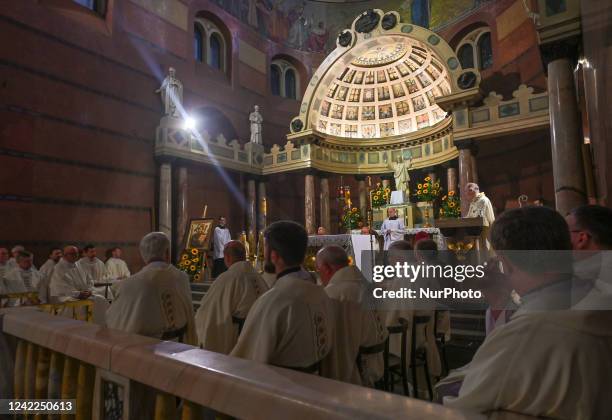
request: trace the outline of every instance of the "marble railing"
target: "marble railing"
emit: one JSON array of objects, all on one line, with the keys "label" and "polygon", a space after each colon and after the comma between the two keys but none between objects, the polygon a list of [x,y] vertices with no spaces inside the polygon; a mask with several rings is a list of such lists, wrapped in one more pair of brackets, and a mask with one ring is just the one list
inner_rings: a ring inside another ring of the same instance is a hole
[{"label": "marble railing", "polygon": [[488,96],[483,99],[483,105],[478,107],[464,107],[456,108],[453,112],[454,125],[453,130],[454,140],[482,138],[493,138],[505,135],[549,126],[548,92],[533,94],[533,88],[521,85],[512,94],[512,99],[506,100],[495,92],[490,92]]},{"label": "marble railing", "polygon": [[0,309],[0,352],[3,360],[12,361],[12,376],[3,374],[0,380],[0,390],[4,389],[15,398],[63,398],[76,400],[76,419],[105,418],[101,413],[112,411],[116,418],[143,419],[197,419],[205,409],[224,416],[248,419],[344,419],[348,418],[387,419],[481,419],[481,415],[454,410],[438,405],[384,392],[342,383],[310,375],[201,350],[192,346],[134,335],[58,316],[52,316],[37,309],[25,308]]}]

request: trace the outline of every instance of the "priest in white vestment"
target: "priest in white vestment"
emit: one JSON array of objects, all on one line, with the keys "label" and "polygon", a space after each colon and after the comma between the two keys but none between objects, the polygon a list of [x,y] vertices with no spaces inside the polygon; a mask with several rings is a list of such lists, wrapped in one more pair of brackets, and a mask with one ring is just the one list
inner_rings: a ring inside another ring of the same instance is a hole
[{"label": "priest in white vestment", "polygon": [[[40,289],[43,283],[43,276],[39,271],[34,269],[33,264],[33,254],[26,251],[19,251],[16,258],[17,266],[4,274],[3,278],[0,278],[0,294],[37,292],[41,301],[46,302],[46,295],[41,297]],[[16,305],[18,302],[14,301],[9,304],[9,306]],[[35,298],[33,303],[37,303]]]},{"label": "priest in white vestment", "polygon": [[94,283],[101,283],[109,280],[109,276],[105,264],[98,258],[96,248],[90,244],[84,247],[83,250],[84,256],[76,264],[94,280]]},{"label": "priest in white vestment", "polygon": [[470,203],[466,217],[482,217],[483,221],[483,229],[480,238],[481,245],[484,246],[486,251],[490,251],[491,247],[488,237],[489,228],[495,220],[494,210],[491,202],[484,192],[480,192],[479,187],[476,183],[468,183],[466,186],[466,195]]},{"label": "priest in white vestment", "polygon": [[223,248],[231,239],[231,235],[226,223],[226,217],[220,217],[217,225],[214,230],[213,237],[213,264],[212,277],[215,278],[228,268],[224,264]]},{"label": "priest in white vestment", "polygon": [[312,282],[312,277],[301,266],[305,257],[308,239],[307,234],[303,226],[291,221],[281,221],[270,224],[264,234],[265,241],[264,256],[266,265],[273,266],[277,275],[276,285],[255,302],[250,311],[236,345],[230,355],[273,365],[309,371],[316,370],[318,363],[330,352],[335,326],[333,304],[323,289]]},{"label": "priest in white vestment", "polygon": [[15,245],[15,246],[11,248],[11,256],[9,260],[7,262],[7,269],[12,269],[16,267],[17,263],[16,258],[19,252],[25,251],[25,248],[21,245]]},{"label": "priest in white vestment", "polygon": [[122,251],[120,247],[116,247],[111,250],[111,256],[105,263],[107,274],[109,278],[119,280],[128,278],[131,274],[128,267],[126,263],[122,258]]},{"label": "priest in white vestment", "polygon": [[79,253],[78,249],[74,246],[66,246],[63,251],[63,258],[55,265],[51,278],[49,287],[50,299],[50,303],[59,303],[72,300],[89,298],[93,293],[94,289],[93,278],[76,264]]},{"label": "priest in white vestment", "polygon": [[50,279],[52,273],[55,266],[60,260],[62,256],[62,250],[59,248],[53,248],[51,251],[47,260],[40,268],[39,271],[46,277]]},{"label": "priest in white vestment", "polygon": [[370,348],[385,342],[388,333],[378,313],[372,306],[370,300],[371,296],[367,282],[360,270],[355,265],[349,265],[349,259],[346,251],[341,247],[334,244],[321,249],[316,255],[316,267],[327,294],[335,303],[336,315],[336,323],[334,345],[322,364],[322,375],[334,379],[359,385],[372,386],[383,377],[384,369],[383,352],[360,355],[360,348]]},{"label": "priest in white vestment", "polygon": [[196,344],[196,338],[194,324],[194,315],[188,276],[170,264],[170,242],[167,235],[161,232],[153,232],[144,236],[140,243],[140,251],[143,261],[147,264],[144,268],[124,281],[120,282],[118,288],[118,296],[109,307],[106,313],[106,323],[108,327],[131,333],[160,338],[166,333],[175,332],[184,329],[183,342],[189,344]]},{"label": "priest in white vestment", "polygon": [[404,239],[404,232],[405,228],[403,218],[398,218],[397,209],[393,208],[389,208],[387,212],[388,217],[383,223],[381,227],[381,233],[384,238],[384,250],[388,250],[390,245],[394,242],[400,240]]},{"label": "priest in white vestment", "polygon": [[9,253],[7,248],[1,247],[0,248],[0,279],[1,279],[8,268]]},{"label": "priest in white vestment", "polygon": [[[599,419],[610,418],[612,413],[612,399],[603,397],[602,390],[612,389],[612,359],[609,354],[612,347],[612,311],[579,311],[563,310],[571,305],[571,259],[554,258],[547,250],[571,251],[570,233],[562,216],[552,209],[541,207],[527,207],[506,211],[494,224],[491,231],[492,244],[503,265],[506,279],[521,297],[521,305],[508,323],[498,327],[486,338],[471,362],[461,373],[463,380],[457,397],[446,396],[444,404],[452,407],[483,412],[502,410],[539,417],[566,419]],[[524,244],[539,251],[537,259],[523,257],[529,252]],[[526,250],[522,258],[505,250]]]},{"label": "priest in white vestment", "polygon": [[254,269],[251,263],[246,260],[247,256],[245,246],[239,241],[230,241],[225,245],[224,252],[225,265],[229,268],[215,280],[201,301],[200,306],[195,317],[196,330],[199,344],[203,349],[225,354],[229,354],[237,342],[240,328],[256,299],[268,290],[268,287],[262,278]]}]

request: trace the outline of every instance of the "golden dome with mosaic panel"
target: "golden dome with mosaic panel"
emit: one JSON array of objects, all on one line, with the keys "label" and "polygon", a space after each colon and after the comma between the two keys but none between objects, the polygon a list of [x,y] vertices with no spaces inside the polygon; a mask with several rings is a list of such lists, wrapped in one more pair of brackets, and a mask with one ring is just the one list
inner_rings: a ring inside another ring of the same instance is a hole
[{"label": "golden dome with mosaic panel", "polygon": [[376,9],[366,11],[357,17],[349,28],[339,33],[336,49],[329,54],[313,75],[304,95],[299,114],[291,122],[288,140],[300,144],[312,144],[317,150],[312,163],[320,169],[347,173],[353,170],[363,173],[374,173],[387,167],[389,161],[401,155],[414,157],[414,168],[448,161],[458,155],[452,141],[452,117],[438,105],[438,100],[449,101],[468,97],[478,90],[479,73],[462,69],[454,52],[446,42],[432,31],[415,25],[402,23],[397,12],[386,12]]}]

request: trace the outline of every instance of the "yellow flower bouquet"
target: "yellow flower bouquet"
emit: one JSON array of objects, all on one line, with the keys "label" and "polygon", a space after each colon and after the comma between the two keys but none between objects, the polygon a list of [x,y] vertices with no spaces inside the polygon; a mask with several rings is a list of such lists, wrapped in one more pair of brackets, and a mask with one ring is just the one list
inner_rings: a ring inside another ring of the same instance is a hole
[{"label": "yellow flower bouquet", "polygon": [[355,207],[351,208],[347,208],[344,213],[342,217],[342,224],[344,228],[348,230],[357,228],[361,227],[362,223],[362,218],[359,210]]},{"label": "yellow flower bouquet", "polygon": [[376,188],[371,192],[372,196],[372,207],[375,208],[381,207],[386,205],[389,203],[390,193],[390,188],[383,188],[380,183],[377,183]]},{"label": "yellow flower bouquet", "polygon": [[422,183],[418,183],[416,191],[414,195],[417,201],[435,201],[440,194],[441,189],[439,181],[432,181],[431,177],[427,176]]},{"label": "yellow flower bouquet", "polygon": [[441,206],[439,212],[439,218],[459,218],[461,214],[460,203],[459,199],[456,195],[454,191],[449,191],[447,195],[443,196],[441,200]]},{"label": "yellow flower bouquet", "polygon": [[201,278],[201,274],[202,270],[206,265],[206,259],[204,253],[199,250],[195,248],[190,248],[182,251],[177,267],[182,271],[189,275],[190,279],[193,281],[197,281]]}]

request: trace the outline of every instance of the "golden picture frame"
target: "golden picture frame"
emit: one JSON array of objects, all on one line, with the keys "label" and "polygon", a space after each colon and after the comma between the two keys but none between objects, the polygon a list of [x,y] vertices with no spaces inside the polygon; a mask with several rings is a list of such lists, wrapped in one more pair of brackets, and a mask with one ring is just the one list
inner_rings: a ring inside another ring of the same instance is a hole
[{"label": "golden picture frame", "polygon": [[206,251],[210,250],[210,244],[214,229],[215,220],[211,218],[202,218],[200,219],[191,219],[188,226],[185,243],[185,249],[197,249],[201,251]]}]

